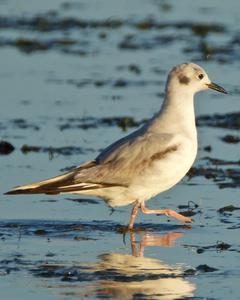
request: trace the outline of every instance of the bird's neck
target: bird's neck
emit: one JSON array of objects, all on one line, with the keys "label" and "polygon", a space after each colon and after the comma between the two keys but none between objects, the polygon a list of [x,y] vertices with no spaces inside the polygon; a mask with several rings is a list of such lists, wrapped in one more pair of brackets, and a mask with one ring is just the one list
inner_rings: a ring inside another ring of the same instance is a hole
[{"label": "bird's neck", "polygon": [[177,132],[188,135],[192,138],[196,138],[196,127],[195,123],[194,102],[194,93],[178,90],[176,92],[170,91],[169,88],[166,92],[164,101],[162,106],[160,110],[150,122],[149,125],[149,130],[157,132],[175,133]]}]

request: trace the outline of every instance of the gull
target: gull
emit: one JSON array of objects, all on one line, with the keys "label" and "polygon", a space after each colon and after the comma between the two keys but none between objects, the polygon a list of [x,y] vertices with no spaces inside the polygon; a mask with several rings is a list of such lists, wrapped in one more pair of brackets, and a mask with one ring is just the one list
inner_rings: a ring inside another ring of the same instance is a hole
[{"label": "gull", "polygon": [[170,72],[167,79],[165,90],[165,97],[160,110],[145,124],[137,130],[106,147],[95,159],[82,164],[61,175],[45,180],[17,187],[6,193],[7,195],[22,194],[63,194],[68,193],[95,196],[102,198],[110,207],[122,206],[133,204],[128,230],[132,230],[140,207],[143,214],[165,215],[183,222],[192,222],[191,218],[186,217],[171,209],[150,209],[145,206],[146,201],[176,185],[186,174],[195,160],[198,146],[194,107],[194,94],[203,90],[212,89],[227,94],[224,88],[212,82],[202,67],[190,62],[175,66]]}]

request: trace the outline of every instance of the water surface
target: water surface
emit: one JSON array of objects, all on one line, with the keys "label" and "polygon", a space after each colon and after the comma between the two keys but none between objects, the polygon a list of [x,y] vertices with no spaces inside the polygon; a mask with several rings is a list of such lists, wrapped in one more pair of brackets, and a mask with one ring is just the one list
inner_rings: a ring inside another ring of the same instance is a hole
[{"label": "water surface", "polygon": [[[239,299],[239,235],[240,221],[239,184],[240,180],[239,159],[239,143],[235,142],[239,136],[239,47],[240,43],[239,2],[232,0],[227,2],[211,1],[127,1],[25,1],[8,0],[0,2],[0,53],[1,57],[0,80],[1,99],[0,122],[0,139],[11,143],[16,148],[9,155],[0,155],[1,177],[0,194],[16,185],[53,176],[61,171],[95,157],[102,148],[136,128],[160,108],[163,99],[164,85],[168,71],[173,65],[187,61],[193,61],[204,67],[213,81],[222,85],[231,93],[226,96],[210,91],[197,95],[195,103],[199,126],[199,153],[192,174],[175,187],[150,201],[148,205],[153,208],[168,207],[194,215],[195,223],[189,228],[165,217],[155,216],[139,216],[135,233],[123,236],[121,227],[127,224],[131,207],[122,207],[113,212],[100,200],[73,196],[1,196],[0,223],[0,279],[1,294],[4,299],[174,299]],[[230,208],[218,210],[231,204]]]}]

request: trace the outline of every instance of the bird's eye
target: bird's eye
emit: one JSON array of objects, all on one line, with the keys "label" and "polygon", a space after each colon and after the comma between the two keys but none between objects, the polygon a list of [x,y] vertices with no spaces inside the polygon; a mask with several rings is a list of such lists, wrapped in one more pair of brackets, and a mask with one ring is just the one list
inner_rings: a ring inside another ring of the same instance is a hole
[{"label": "bird's eye", "polygon": [[201,74],[197,76],[199,77],[198,78],[201,80],[205,77],[203,76],[205,75]]}]

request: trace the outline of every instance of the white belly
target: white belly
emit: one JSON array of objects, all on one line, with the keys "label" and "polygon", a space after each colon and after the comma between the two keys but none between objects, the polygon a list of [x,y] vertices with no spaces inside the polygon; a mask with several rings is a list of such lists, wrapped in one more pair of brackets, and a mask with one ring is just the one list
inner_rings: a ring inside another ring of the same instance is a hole
[{"label": "white belly", "polygon": [[151,168],[147,169],[141,176],[137,178],[134,182],[129,188],[129,192],[134,195],[139,202],[148,200],[149,199],[164,191],[165,191],[172,187],[180,181],[185,175],[188,171],[192,165],[195,159],[197,152],[197,142],[193,142],[189,140],[189,142],[182,143],[179,147],[177,151],[171,153],[162,159],[156,160]]}]

